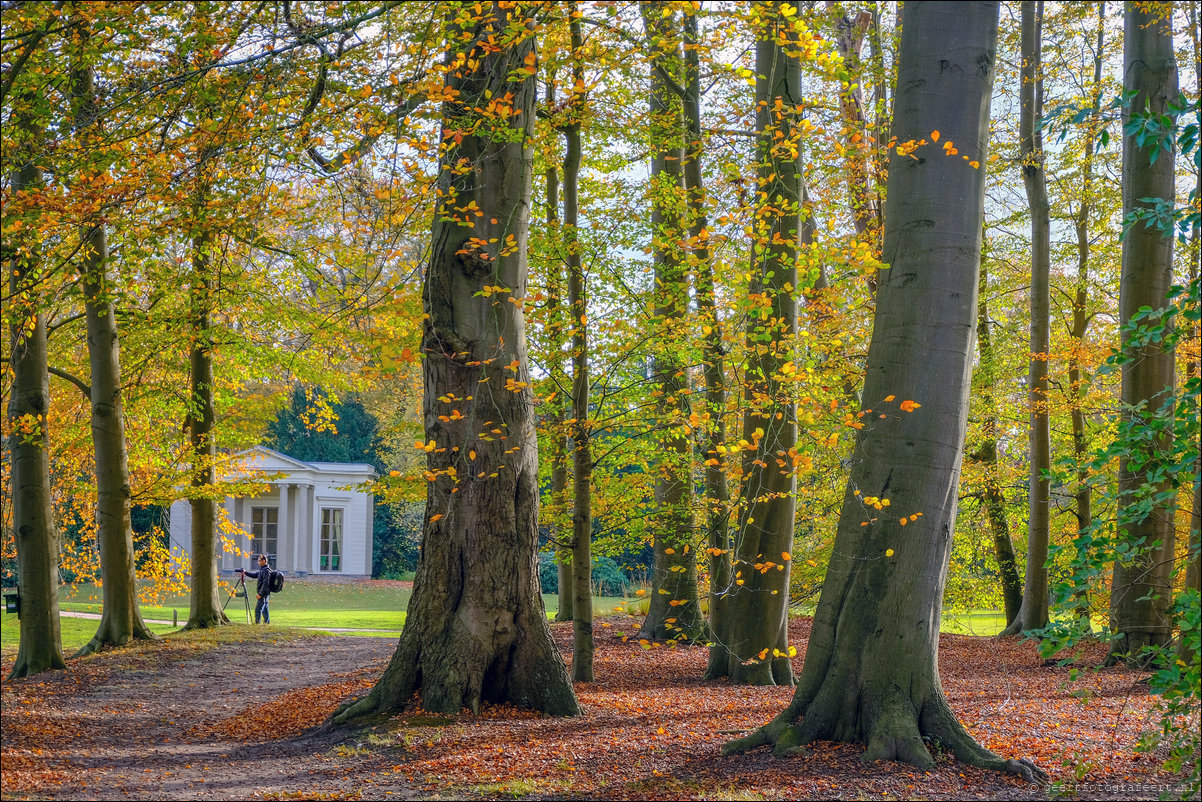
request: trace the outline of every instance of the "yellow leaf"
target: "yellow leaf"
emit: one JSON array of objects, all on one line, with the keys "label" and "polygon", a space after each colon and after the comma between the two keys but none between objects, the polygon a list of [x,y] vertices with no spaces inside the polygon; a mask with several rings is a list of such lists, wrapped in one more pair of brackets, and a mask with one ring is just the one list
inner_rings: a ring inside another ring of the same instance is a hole
[{"label": "yellow leaf", "polygon": [[892,549],[887,549],[885,552],[885,556],[889,557],[893,556],[894,552]]},{"label": "yellow leaf", "polygon": [[937,142],[940,137],[940,132],[937,130],[933,130],[930,135],[932,141]]},{"label": "yellow leaf", "polygon": [[891,394],[885,398],[885,402],[890,402],[894,400],[896,396]]},{"label": "yellow leaf", "polygon": [[431,515],[430,521],[431,523],[436,522],[442,518],[443,518],[443,514],[439,513],[441,514],[436,514],[432,516]]}]

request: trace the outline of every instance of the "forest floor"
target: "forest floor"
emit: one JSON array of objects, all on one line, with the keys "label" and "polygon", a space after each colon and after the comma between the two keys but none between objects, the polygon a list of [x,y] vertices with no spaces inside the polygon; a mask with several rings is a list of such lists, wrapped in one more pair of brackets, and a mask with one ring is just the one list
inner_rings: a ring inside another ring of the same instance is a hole
[{"label": "forest floor", "polygon": [[[1121,668],[1084,672],[1073,682],[1066,667],[1044,665],[1031,643],[944,634],[940,648],[940,670],[945,691],[968,732],[1002,755],[1032,758],[1062,784],[1045,791],[1007,776],[968,767],[936,751],[936,767],[928,773],[895,763],[862,764],[860,746],[816,742],[801,757],[775,758],[766,749],[723,758],[720,746],[774,716],[790,700],[792,689],[737,686],[700,680],[706,661],[704,648],[642,648],[630,635],[639,620],[616,616],[597,621],[596,684],[575,686],[587,715],[572,719],[546,718],[508,707],[486,707],[477,715],[437,716],[414,710],[352,731],[322,725],[340,702],[365,692],[382,671],[396,644],[393,638],[306,635],[294,630],[233,627],[234,639],[205,642],[176,637],[70,661],[70,669],[1,683],[0,790],[4,799],[878,799],[1154,799],[1176,780],[1158,773],[1156,755],[1138,755],[1131,748],[1141,733],[1156,726],[1142,673]],[[794,669],[799,671],[812,621],[794,619],[789,640],[799,647]],[[571,623],[551,625],[565,660],[570,653]],[[1083,654],[1080,665],[1096,666],[1102,654],[1096,650]],[[0,668],[7,678],[13,656],[8,654]]]}]

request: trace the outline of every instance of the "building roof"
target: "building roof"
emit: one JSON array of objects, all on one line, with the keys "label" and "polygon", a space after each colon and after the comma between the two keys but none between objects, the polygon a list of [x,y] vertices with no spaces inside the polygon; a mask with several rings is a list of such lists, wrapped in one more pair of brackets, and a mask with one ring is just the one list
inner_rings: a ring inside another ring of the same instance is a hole
[{"label": "building roof", "polygon": [[[259,444],[236,455],[237,465],[230,478],[242,478],[257,474],[286,474],[289,480],[317,480],[319,475],[326,477],[344,477],[354,481],[366,481],[376,478],[375,468],[368,464],[360,463],[307,462],[289,456]],[[284,479],[268,479],[272,483],[281,483]]]}]

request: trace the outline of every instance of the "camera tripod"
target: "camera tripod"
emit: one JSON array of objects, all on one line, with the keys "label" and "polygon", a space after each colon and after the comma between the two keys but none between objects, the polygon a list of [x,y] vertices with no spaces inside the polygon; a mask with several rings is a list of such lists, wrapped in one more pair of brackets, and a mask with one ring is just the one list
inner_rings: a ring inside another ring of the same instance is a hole
[{"label": "camera tripod", "polygon": [[243,575],[233,587],[222,608],[223,613],[231,598],[239,597],[243,598],[247,624],[251,624],[251,613],[247,591]]}]

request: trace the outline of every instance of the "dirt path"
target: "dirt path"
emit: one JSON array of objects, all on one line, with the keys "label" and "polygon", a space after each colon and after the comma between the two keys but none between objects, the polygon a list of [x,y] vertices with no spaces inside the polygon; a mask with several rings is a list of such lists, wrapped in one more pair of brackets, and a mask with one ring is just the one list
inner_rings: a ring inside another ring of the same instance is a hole
[{"label": "dirt path", "polygon": [[[199,653],[180,653],[161,645],[139,648],[118,666],[108,663],[94,670],[74,665],[69,672],[52,672],[25,682],[37,683],[16,698],[11,683],[5,683],[3,737],[4,799],[228,799],[354,796],[361,780],[351,778],[344,761],[354,756],[356,774],[365,770],[364,757],[340,744],[346,732],[293,735],[322,720],[341,699],[362,691],[382,670],[396,643],[392,638],[350,637],[308,637],[228,644]],[[267,740],[259,735],[282,731],[286,738]],[[407,788],[397,787],[390,796],[409,798]],[[369,756],[378,762],[387,757],[386,750]]]},{"label": "dirt path", "polygon": [[[703,681],[705,649],[644,647],[637,642],[637,618],[611,617],[597,622],[597,683],[575,685],[586,715],[569,719],[546,718],[505,705],[484,705],[479,714],[437,716],[417,711],[398,713],[355,731],[322,729],[340,702],[363,693],[377,680],[396,644],[395,638],[317,636],[278,628],[226,627],[72,660],[69,669],[1,683],[0,788],[4,800],[33,799],[576,799],[1046,799],[1045,792],[1009,776],[965,766],[932,744],[936,764],[927,772],[896,763],[862,764],[863,746],[819,742],[797,756],[775,759],[768,750],[725,757],[723,745],[775,716],[794,695],[790,687],[750,687]],[[1131,747],[1158,724],[1142,673],[1122,668],[1091,671],[1105,653],[1103,644],[1082,655],[1082,676],[1071,681],[1069,666],[1047,665],[1029,642],[945,635],[940,646],[941,682],[959,719],[976,739],[1001,755],[1032,758],[1062,784],[1053,795],[1081,799],[1155,799],[1181,781],[1159,770],[1165,754],[1139,755]],[[791,620],[789,641],[799,646],[793,670],[801,668],[812,622]],[[571,653],[571,624],[556,624],[551,630],[562,655]]]}]

